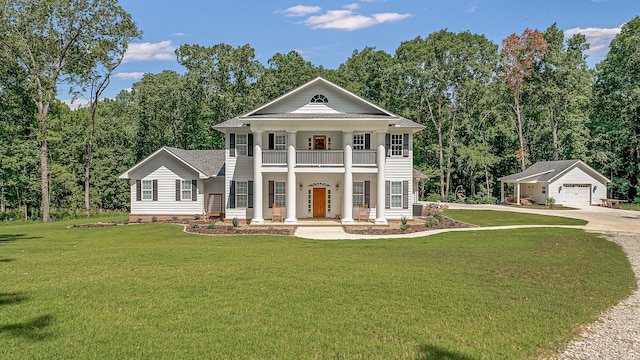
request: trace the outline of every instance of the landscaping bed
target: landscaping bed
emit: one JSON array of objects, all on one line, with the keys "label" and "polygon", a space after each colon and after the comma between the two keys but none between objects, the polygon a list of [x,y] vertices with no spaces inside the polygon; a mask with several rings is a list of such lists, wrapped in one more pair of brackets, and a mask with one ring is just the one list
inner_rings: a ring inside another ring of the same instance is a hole
[{"label": "landscaping bed", "polygon": [[415,219],[408,219],[405,226],[400,220],[390,220],[388,226],[370,225],[360,225],[362,224],[346,226],[344,228],[347,233],[373,235],[379,235],[402,234],[441,229],[468,228],[476,226],[451,219],[445,216],[440,216],[440,219],[433,216],[428,216]]}]

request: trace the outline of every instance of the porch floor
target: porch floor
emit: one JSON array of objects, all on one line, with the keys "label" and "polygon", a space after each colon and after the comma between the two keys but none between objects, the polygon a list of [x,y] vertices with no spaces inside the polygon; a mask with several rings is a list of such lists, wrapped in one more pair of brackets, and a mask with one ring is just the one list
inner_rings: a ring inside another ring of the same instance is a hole
[{"label": "porch floor", "polygon": [[[343,226],[341,219],[323,218],[305,218],[301,219],[297,219],[297,224],[286,224],[283,222],[277,221],[273,222],[269,219],[265,219],[263,224],[253,226],[262,226],[266,225],[271,226],[287,226],[310,227],[328,227]],[[356,220],[354,224],[346,225],[347,226],[361,226],[365,225],[378,226],[389,226],[387,225],[376,225],[373,220],[367,221],[358,221]]]}]

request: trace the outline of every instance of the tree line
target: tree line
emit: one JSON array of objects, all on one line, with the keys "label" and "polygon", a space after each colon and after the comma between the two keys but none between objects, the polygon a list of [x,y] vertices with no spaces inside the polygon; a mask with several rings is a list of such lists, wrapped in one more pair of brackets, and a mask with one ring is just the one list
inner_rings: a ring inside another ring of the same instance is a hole
[{"label": "tree line", "polygon": [[[474,201],[493,202],[499,191],[498,177],[517,172],[540,160],[581,159],[611,179],[610,196],[640,202],[640,134],[640,18],[631,19],[611,43],[607,57],[592,70],[586,65],[587,40],[581,33],[567,39],[555,23],[543,31],[526,29],[520,34],[512,34],[499,45],[480,34],[443,30],[402,42],[392,54],[370,47],[355,51],[336,70],[313,65],[294,51],[274,54],[265,65],[257,60],[252,46],[186,44],[176,50],[176,59],[184,68],[183,73],[167,70],[154,74],[148,73],[128,91],[121,91],[114,99],[98,100],[124,55],[129,42],[142,35],[130,17],[114,0],[3,0],[0,27],[0,211],[0,217],[19,216],[48,220],[50,216],[61,217],[68,212],[127,209],[129,202],[129,183],[117,179],[118,175],[165,144],[186,149],[224,149],[224,137],[212,126],[244,113],[320,75],[397,114],[426,126],[414,139],[415,166],[429,177],[420,190],[423,199],[450,200],[456,187],[461,185]],[[57,99],[56,87],[64,81],[79,93],[88,94],[89,106],[73,111]]]}]

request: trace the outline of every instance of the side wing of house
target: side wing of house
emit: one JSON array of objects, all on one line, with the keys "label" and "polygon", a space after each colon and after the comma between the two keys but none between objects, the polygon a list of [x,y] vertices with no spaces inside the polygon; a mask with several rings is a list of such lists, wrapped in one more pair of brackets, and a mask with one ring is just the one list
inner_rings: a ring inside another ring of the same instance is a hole
[{"label": "side wing of house", "polygon": [[607,180],[604,176],[585,167],[579,165],[572,168],[549,183],[549,196],[554,198],[557,204],[561,204],[567,206],[580,206],[597,205],[601,203],[601,199],[607,197]]},{"label": "side wing of house", "polygon": [[155,216],[159,218],[175,216],[190,217],[204,213],[205,194],[209,192],[222,191],[221,185],[216,188],[214,183],[200,178],[199,173],[173,156],[164,151],[160,151],[139,164],[127,173],[130,184],[131,206],[130,216],[132,220],[150,217]]}]

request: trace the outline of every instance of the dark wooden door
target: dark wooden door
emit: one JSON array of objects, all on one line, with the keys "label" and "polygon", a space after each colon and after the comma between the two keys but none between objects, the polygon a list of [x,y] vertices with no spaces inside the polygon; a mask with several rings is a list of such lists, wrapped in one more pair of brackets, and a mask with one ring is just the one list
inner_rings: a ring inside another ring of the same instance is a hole
[{"label": "dark wooden door", "polygon": [[313,218],[319,217],[323,218],[326,217],[326,188],[313,188]]}]

